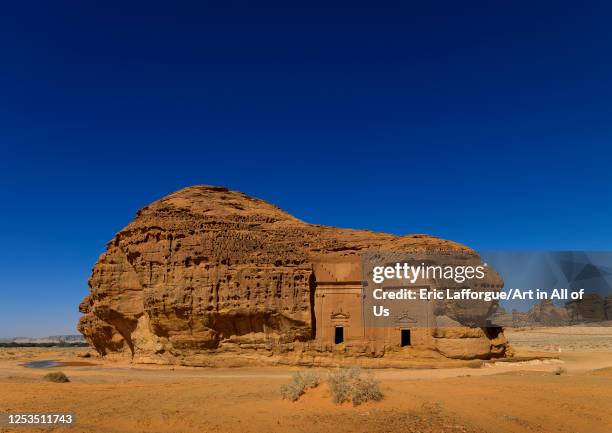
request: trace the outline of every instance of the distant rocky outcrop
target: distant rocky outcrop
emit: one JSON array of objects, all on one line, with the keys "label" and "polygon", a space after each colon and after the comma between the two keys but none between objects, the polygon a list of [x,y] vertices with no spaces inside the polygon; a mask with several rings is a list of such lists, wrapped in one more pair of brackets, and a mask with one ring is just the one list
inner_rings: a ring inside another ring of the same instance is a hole
[{"label": "distant rocky outcrop", "polygon": [[527,313],[527,322],[544,326],[561,326],[569,324],[569,318],[568,313],[565,308],[555,306],[551,300],[542,300],[541,303],[534,305]]},{"label": "distant rocky outcrop", "polygon": [[583,299],[579,300],[570,301],[565,304],[568,312],[570,323],[574,324],[581,323],[586,323],[599,322],[608,320],[612,320],[612,295],[604,298],[597,294],[585,294]]},{"label": "distant rocky outcrop", "polygon": [[6,340],[17,343],[81,343],[85,342],[83,335],[79,334],[73,335],[59,335],[43,337],[17,337],[10,339]]},{"label": "distant rocky outcrop", "polygon": [[596,294],[585,294],[583,299],[566,302],[563,307],[555,306],[551,300],[544,300],[533,306],[526,312],[521,312],[514,310],[510,313],[500,306],[492,317],[492,323],[505,327],[559,326],[573,325],[591,323],[601,323],[607,325],[609,321],[612,321],[612,296],[608,296],[604,298]]},{"label": "distant rocky outcrop", "polygon": [[80,345],[85,344],[85,340],[82,334],[76,335],[59,335],[43,337],[22,337],[4,338],[0,338],[0,344],[11,344],[28,346],[43,345],[60,345],[64,344],[69,345]]},{"label": "distant rocky outcrop", "polygon": [[[476,254],[465,246],[426,235],[397,236],[360,230],[342,229],[305,223],[268,202],[220,187],[196,186],[180,190],[141,209],[134,220],[117,234],[94,266],[89,282],[90,294],[80,303],[81,319],[77,328],[101,355],[127,355],[136,361],[204,365],[209,354],[228,353],[249,358],[288,354],[294,362],[305,363],[330,351],[315,342],[313,262],[324,260],[343,260],[373,249],[403,252],[422,251],[460,251]],[[432,338],[430,349],[446,356],[459,358],[504,356],[506,344],[503,332],[497,331],[492,334],[479,330],[454,333],[458,336]],[[364,346],[358,356],[380,356]],[[469,345],[478,345],[478,352],[472,353]],[[352,355],[351,349],[344,348],[346,357]],[[461,317],[452,318],[461,326]]]},{"label": "distant rocky outcrop", "polygon": [[528,312],[520,312],[516,310],[512,310],[511,312],[507,312],[500,304],[497,309],[491,317],[491,323],[505,328],[510,327],[518,328],[523,327],[529,326]]}]

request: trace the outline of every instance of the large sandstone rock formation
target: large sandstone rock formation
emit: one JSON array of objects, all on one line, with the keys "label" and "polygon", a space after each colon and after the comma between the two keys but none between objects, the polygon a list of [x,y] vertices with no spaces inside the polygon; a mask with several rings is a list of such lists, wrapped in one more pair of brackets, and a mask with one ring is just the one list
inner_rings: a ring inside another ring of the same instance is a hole
[{"label": "large sandstone rock formation", "polygon": [[[136,218],[115,236],[97,262],[89,279],[90,293],[80,304],[83,315],[77,327],[101,355],[127,355],[137,361],[179,363],[199,365],[206,364],[206,356],[228,351],[247,358],[255,354],[271,355],[290,351],[303,362],[305,353],[321,351],[314,342],[313,281],[313,261],[356,256],[368,249],[396,251],[432,250],[447,251],[453,250],[470,251],[466,246],[424,235],[397,236],[360,230],[341,229],[305,223],[267,202],[219,187],[195,186],[180,190],[140,210]],[[440,347],[459,347],[455,350],[437,350],[447,356],[485,358],[491,355],[503,356],[507,344],[502,332],[489,336],[485,329],[466,330],[446,339],[439,335]],[[468,347],[479,346],[472,357]],[[460,345],[462,337],[469,344]]]}]

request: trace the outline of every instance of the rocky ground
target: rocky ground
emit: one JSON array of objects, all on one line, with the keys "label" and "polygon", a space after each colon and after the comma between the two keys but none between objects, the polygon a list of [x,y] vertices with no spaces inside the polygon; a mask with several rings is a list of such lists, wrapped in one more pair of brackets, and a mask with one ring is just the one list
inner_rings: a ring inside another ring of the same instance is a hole
[{"label": "rocky ground", "polygon": [[[448,368],[388,369],[375,370],[385,396],[383,401],[360,406],[334,405],[325,386],[309,391],[296,403],[280,400],[279,385],[288,382],[296,367],[282,367],[221,369],[138,365],[81,357],[88,349],[0,349],[0,412],[32,411],[41,412],[60,411],[77,413],[76,427],[52,430],[56,432],[186,432],[526,432],[612,432],[612,328],[568,328],[548,328],[507,333],[521,360],[542,355],[540,360],[512,362],[474,363],[467,366]],[[51,359],[73,362],[89,362],[95,365],[72,365],[48,369],[28,369],[22,366],[25,361]],[[52,370],[62,370],[71,378],[71,383],[59,384],[42,381],[42,375]],[[0,428],[1,432],[50,431],[46,429]],[[559,376],[554,372],[560,368],[564,370]]]}]

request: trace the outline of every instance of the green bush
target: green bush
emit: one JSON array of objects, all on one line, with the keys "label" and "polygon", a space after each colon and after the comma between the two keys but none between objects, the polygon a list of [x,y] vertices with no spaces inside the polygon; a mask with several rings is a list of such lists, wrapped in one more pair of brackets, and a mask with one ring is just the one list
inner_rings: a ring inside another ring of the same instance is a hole
[{"label": "green bush", "polygon": [[53,372],[46,374],[43,378],[44,380],[57,383],[63,383],[70,382],[69,378],[63,373],[63,372],[59,371],[57,372]]}]

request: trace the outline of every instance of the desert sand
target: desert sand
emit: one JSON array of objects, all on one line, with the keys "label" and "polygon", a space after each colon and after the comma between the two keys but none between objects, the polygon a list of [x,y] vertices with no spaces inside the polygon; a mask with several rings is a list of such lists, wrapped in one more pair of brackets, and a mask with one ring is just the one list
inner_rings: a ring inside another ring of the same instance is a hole
[{"label": "desert sand", "polygon": [[[143,365],[107,361],[97,357],[81,358],[89,349],[0,349],[0,412],[72,412],[76,414],[76,426],[52,429],[56,432],[338,432],[608,432],[612,431],[612,328],[572,327],[507,332],[519,357],[539,357],[528,361],[471,363],[469,367],[374,370],[385,396],[383,400],[354,407],[350,404],[336,405],[332,403],[325,385],[309,391],[296,403],[280,400],[279,385],[288,382],[296,367],[208,368]],[[69,365],[45,369],[24,368],[23,363],[42,359],[66,361]],[[71,379],[71,383],[61,384],[42,381],[44,373],[63,370]],[[2,427],[1,432],[51,431],[47,428]],[[566,370],[558,376],[554,372],[560,367]],[[70,365],[71,362],[92,364]],[[317,369],[323,374],[329,370]]]}]

